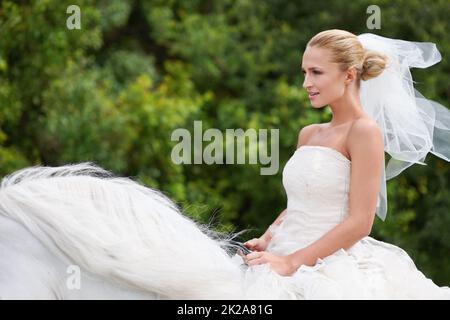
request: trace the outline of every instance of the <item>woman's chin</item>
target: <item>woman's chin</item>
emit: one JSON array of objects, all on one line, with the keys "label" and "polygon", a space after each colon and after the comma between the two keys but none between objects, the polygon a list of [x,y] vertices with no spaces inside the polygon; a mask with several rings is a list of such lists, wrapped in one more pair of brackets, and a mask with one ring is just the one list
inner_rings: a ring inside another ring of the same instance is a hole
[{"label": "woman's chin", "polygon": [[318,109],[325,107],[328,104],[319,103],[315,101],[311,101],[311,104],[313,108]]}]

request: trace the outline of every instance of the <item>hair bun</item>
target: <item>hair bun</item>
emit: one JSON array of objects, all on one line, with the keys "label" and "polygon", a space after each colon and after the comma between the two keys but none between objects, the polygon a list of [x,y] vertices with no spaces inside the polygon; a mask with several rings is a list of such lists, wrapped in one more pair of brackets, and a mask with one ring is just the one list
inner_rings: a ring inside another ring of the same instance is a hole
[{"label": "hair bun", "polygon": [[386,55],[375,51],[369,50],[365,50],[364,60],[362,66],[361,80],[368,80],[376,77],[381,74],[386,67],[388,59]]}]

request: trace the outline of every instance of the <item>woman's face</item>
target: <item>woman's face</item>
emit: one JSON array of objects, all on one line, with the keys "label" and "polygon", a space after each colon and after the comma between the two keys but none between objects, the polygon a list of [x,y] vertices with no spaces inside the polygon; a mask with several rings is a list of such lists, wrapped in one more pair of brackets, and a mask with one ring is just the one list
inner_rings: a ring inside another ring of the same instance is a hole
[{"label": "woman's face", "polygon": [[302,71],[304,75],[304,79],[303,86],[309,94],[309,98],[313,107],[320,108],[330,104],[343,96],[345,89],[345,84],[346,72],[341,71],[337,63],[331,62],[331,51],[327,49],[316,47],[311,47],[307,46],[302,58]]}]

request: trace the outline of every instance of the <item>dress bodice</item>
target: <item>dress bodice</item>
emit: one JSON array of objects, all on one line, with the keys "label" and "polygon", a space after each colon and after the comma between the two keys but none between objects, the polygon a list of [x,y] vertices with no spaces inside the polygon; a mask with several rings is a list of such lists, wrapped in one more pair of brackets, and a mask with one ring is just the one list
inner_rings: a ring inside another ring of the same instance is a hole
[{"label": "dress bodice", "polygon": [[338,151],[330,147],[305,145],[298,148],[288,161],[283,170],[283,183],[287,196],[287,211],[280,225],[271,227],[272,239],[267,250],[273,252],[281,254],[288,254],[315,241],[328,231],[340,223],[348,215],[348,194],[349,190],[351,161]]}]

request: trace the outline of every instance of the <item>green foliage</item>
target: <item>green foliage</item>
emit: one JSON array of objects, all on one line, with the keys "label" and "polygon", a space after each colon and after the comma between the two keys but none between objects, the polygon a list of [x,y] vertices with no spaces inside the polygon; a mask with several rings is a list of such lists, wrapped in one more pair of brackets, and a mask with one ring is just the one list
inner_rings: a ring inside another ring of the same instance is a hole
[{"label": "green foliage", "polygon": [[[373,32],[396,38],[437,43],[444,60],[430,69],[413,71],[419,90],[428,97],[448,105],[450,92],[448,83],[450,48],[448,29],[449,2],[440,0],[425,4],[418,0],[376,1],[332,1],[245,0],[177,0],[67,1],[46,0],[42,1],[1,1],[0,10],[0,177],[28,165],[41,164],[56,165],[90,160],[119,174],[133,177],[149,186],[160,189],[179,204],[189,215],[202,222],[212,221],[224,230],[254,229],[246,237],[262,233],[287,204],[280,173],[296,146],[298,131],[307,124],[330,121],[330,109],[313,110],[302,88],[301,55],[308,40],[319,31],[334,28],[346,29],[357,34],[366,32],[367,7],[374,3],[381,7],[382,29]],[[449,231],[450,227],[450,171],[448,163],[430,156],[427,167],[413,166],[388,184],[389,209],[387,222],[375,221],[373,237],[399,245],[411,255],[420,269],[438,283],[450,283]],[[203,120],[203,132],[208,128],[276,129],[280,130],[280,171],[274,176],[261,176],[259,165],[175,165],[171,160],[171,150],[177,142],[169,140],[175,128],[185,128],[192,132],[194,120]],[[81,9],[81,30],[66,29],[67,7],[76,3]]]}]

